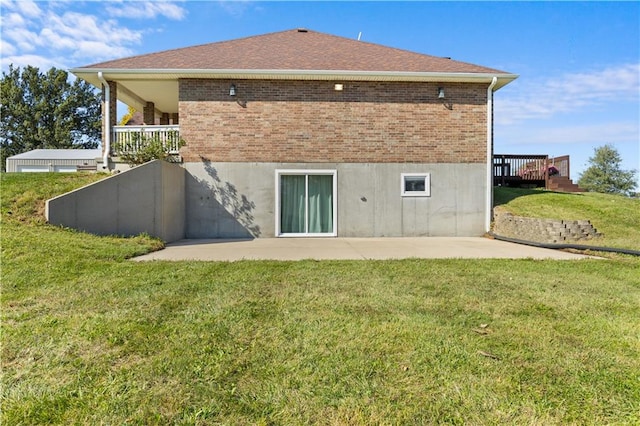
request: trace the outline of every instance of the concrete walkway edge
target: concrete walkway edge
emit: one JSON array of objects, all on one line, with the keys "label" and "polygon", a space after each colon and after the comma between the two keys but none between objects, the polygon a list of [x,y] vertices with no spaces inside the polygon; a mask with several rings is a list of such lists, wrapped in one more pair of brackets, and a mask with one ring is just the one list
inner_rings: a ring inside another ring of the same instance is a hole
[{"label": "concrete walkway edge", "polygon": [[419,238],[265,238],[241,240],[210,239],[184,240],[168,244],[165,249],[134,258],[135,261],[163,260],[168,261],[198,260],[203,261],[272,260],[301,260],[305,259],[328,260],[399,259],[411,258],[434,259],[452,258],[467,259],[521,259],[526,258],[537,259],[576,260],[594,257],[559,250],[545,249],[480,237],[423,237]]}]

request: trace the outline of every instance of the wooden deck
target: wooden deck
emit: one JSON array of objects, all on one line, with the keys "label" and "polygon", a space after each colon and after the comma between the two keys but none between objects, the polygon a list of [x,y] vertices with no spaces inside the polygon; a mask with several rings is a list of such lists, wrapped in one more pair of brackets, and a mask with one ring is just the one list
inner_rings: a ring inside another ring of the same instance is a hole
[{"label": "wooden deck", "polygon": [[570,156],[551,157],[544,155],[526,155],[494,154],[493,159],[493,174],[494,186],[533,188],[538,187],[565,192],[578,192],[583,191],[570,180]]}]

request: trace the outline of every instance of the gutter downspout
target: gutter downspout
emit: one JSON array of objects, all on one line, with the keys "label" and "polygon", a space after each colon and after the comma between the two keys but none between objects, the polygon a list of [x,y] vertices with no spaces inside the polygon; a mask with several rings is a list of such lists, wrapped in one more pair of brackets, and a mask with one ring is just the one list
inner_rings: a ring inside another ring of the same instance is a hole
[{"label": "gutter downspout", "polygon": [[108,83],[104,77],[101,71],[97,75],[99,80],[102,82],[104,88],[105,100],[105,111],[104,115],[105,123],[105,130],[104,143],[105,143],[103,155],[103,168],[108,169],[109,167],[109,159],[111,136],[110,113],[110,87]]},{"label": "gutter downspout", "polygon": [[493,76],[491,84],[488,86],[487,93],[487,156],[486,201],[485,228],[485,232],[489,232],[490,230],[492,216],[493,198],[493,160],[492,156],[493,146],[493,89],[497,83],[497,77]]}]

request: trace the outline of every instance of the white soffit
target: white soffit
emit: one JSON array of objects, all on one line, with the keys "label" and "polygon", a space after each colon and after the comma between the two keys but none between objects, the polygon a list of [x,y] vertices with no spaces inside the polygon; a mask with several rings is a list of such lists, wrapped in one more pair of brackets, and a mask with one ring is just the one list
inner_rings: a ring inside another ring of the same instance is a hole
[{"label": "white soffit", "polygon": [[118,92],[118,99],[141,111],[146,101],[154,102],[156,109],[163,112],[172,113],[178,112],[178,83],[179,79],[280,80],[351,81],[406,82],[437,82],[490,84],[494,76],[498,78],[495,91],[517,78],[515,74],[453,73],[411,72],[393,72],[322,70],[249,70],[151,69],[114,69],[79,68],[70,70],[73,74],[100,88],[101,83],[97,76],[100,71],[106,80],[117,82],[121,88]]},{"label": "white soffit", "polygon": [[426,82],[447,82],[490,83],[494,76],[498,78],[498,88],[517,78],[517,75],[509,74],[457,73],[405,72],[350,71],[332,70],[325,71],[321,70],[178,70],[141,69],[137,70],[125,69],[106,69],[80,68],[71,70],[72,73],[90,82],[98,82],[97,73],[102,70],[105,79],[114,81],[159,80],[176,80],[184,78],[221,79],[276,79],[299,80],[334,80],[357,81],[403,81]]}]

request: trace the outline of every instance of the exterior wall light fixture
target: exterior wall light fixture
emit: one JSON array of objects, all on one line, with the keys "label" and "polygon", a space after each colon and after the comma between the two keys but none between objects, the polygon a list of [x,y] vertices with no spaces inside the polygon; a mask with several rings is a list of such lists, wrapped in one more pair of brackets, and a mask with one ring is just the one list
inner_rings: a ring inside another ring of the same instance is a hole
[{"label": "exterior wall light fixture", "polygon": [[334,90],[337,91],[343,91],[343,84],[338,83],[334,85]]},{"label": "exterior wall light fixture", "polygon": [[446,100],[445,97],[445,91],[443,87],[438,87],[437,93],[438,95],[438,99],[443,105],[446,109],[452,110],[453,108],[453,104],[450,100]]},{"label": "exterior wall light fixture", "polygon": [[235,84],[231,84],[229,91],[229,96],[236,96],[236,92],[237,90]]}]

